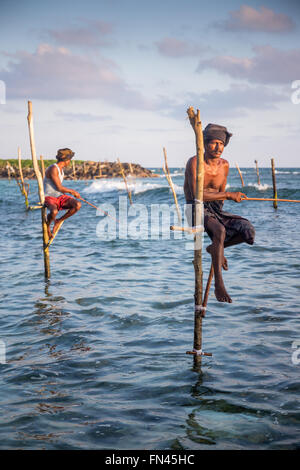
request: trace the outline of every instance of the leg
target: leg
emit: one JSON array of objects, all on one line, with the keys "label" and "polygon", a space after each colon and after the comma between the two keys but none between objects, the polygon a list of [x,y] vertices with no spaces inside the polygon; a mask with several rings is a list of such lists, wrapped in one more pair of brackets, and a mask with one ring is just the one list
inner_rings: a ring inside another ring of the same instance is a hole
[{"label": "leg", "polygon": [[206,221],[206,229],[212,236],[212,243],[207,251],[211,254],[215,277],[215,294],[218,301],[231,303],[232,300],[226,290],[224,284],[222,276],[222,265],[224,265],[224,242],[226,234],[225,227],[219,222],[215,218],[208,217]]},{"label": "leg", "polygon": [[53,236],[50,228],[51,223],[54,222],[58,213],[58,211],[57,206],[53,204],[54,205],[47,205],[47,207],[49,210],[50,211],[47,216],[47,226],[48,234],[49,238],[53,238],[51,237]]},{"label": "leg", "polygon": [[62,210],[68,209],[67,210],[67,211],[63,216],[58,219],[56,219],[53,229],[53,234],[55,233],[58,227],[59,223],[74,215],[77,211],[78,212],[81,207],[81,203],[78,201],[72,198],[71,198],[66,202],[65,202],[62,208]]}]

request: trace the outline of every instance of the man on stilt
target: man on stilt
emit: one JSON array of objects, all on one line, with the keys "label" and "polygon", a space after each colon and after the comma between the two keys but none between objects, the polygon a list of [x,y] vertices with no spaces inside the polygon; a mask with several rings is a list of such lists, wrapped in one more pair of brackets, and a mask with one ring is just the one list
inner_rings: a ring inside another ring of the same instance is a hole
[{"label": "man on stilt", "polygon": [[[44,183],[45,205],[50,211],[47,217],[47,225],[49,238],[51,239],[57,230],[60,224],[66,219],[74,215],[81,208],[81,203],[75,199],[65,194],[70,194],[77,198],[80,198],[80,194],[75,190],[64,187],[62,184],[64,177],[63,169],[69,165],[74,154],[68,147],[63,149],[59,149],[56,156],[57,162],[46,169]],[[61,218],[56,219],[57,214],[61,210],[68,210]],[[53,231],[51,231],[51,223],[54,222]]]},{"label": "man on stilt", "polygon": [[[228,161],[220,157],[232,134],[227,131],[226,127],[214,124],[208,124],[203,132],[205,152],[204,157],[204,191],[203,195],[204,205],[204,228],[208,235],[212,239],[212,244],[206,248],[211,255],[215,278],[215,294],[218,301],[231,303],[232,300],[225,288],[222,276],[222,268],[228,270],[227,260],[224,256],[224,248],[245,242],[251,245],[254,243],[255,231],[251,223],[247,219],[222,211],[224,200],[232,200],[239,203],[245,195],[240,192],[225,192],[229,167]],[[187,204],[192,204],[192,221],[191,225],[195,226],[194,219],[197,159],[195,155],[189,159],[186,166],[184,187],[184,191]]]}]

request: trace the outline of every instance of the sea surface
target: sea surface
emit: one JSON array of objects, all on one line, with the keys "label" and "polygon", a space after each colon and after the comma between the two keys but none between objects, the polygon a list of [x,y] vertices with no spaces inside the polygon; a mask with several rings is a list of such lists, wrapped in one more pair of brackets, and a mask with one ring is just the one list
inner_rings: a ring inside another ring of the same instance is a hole
[{"label": "sea surface", "polygon": [[[193,348],[194,309],[193,305],[194,283],[192,237],[170,234],[168,217],[157,231],[156,205],[173,205],[173,197],[161,169],[154,169],[159,178],[129,180],[134,206],[130,207],[122,180],[68,181],[66,185],[79,191],[84,198],[97,206],[107,204],[109,217],[99,215],[95,209],[83,203],[80,212],[65,222],[50,249],[51,280],[44,280],[40,210],[25,212],[23,198],[14,180],[0,180],[1,316],[0,321],[0,449],[7,449],[259,449],[300,449],[300,313],[299,304],[300,282],[300,204],[282,202],[275,211],[271,202],[225,202],[225,210],[239,214],[249,219],[256,228],[255,244],[234,246],[226,250],[230,270],[224,273],[224,280],[233,304],[217,303],[212,285],[206,316],[203,322],[203,350],[213,353],[198,364],[185,352]],[[242,168],[245,184],[243,192],[250,197],[273,197],[271,169],[260,169],[261,184],[257,185],[256,168]],[[300,199],[300,168],[277,169],[278,198]],[[172,168],[171,173],[180,206],[184,204],[183,187],[184,169]],[[124,227],[120,238],[116,229],[120,196],[128,211],[128,235]],[[241,182],[236,169],[232,167],[228,181],[228,191],[241,191]],[[210,266],[210,256],[203,250],[204,286]],[[34,182],[30,182],[30,204],[37,202],[37,190]],[[204,248],[210,243],[204,235]]]}]

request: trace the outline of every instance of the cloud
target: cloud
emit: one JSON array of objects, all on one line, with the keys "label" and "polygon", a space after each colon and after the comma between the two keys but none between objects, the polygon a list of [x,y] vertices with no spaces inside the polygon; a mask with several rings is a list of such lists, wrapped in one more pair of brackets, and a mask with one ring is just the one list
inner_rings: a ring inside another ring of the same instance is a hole
[{"label": "cloud", "polygon": [[170,37],[166,37],[161,40],[155,43],[156,46],[160,54],[169,57],[174,58],[178,58],[190,56],[197,56],[204,51],[204,48],[198,45],[187,43],[189,42],[179,40],[175,38]]},{"label": "cloud", "polygon": [[74,121],[87,122],[108,121],[112,119],[112,117],[107,115],[93,115],[89,113],[77,113],[67,112],[59,110],[55,112],[55,115],[62,118],[67,121]]},{"label": "cloud", "polygon": [[82,55],[74,54],[64,47],[55,47],[42,43],[34,53],[22,52],[16,53],[8,64],[8,69],[0,70],[0,75],[7,85],[7,97],[12,98],[57,100],[74,99],[100,99],[127,109],[152,109],[153,104],[138,92],[131,89],[119,75],[119,70],[116,64],[110,60],[100,57],[97,62]]},{"label": "cloud", "polygon": [[192,105],[202,110],[207,119],[243,117],[247,115],[252,110],[264,110],[277,109],[277,104],[289,99],[289,94],[281,93],[273,90],[269,87],[261,85],[255,86],[239,83],[234,83],[226,90],[213,90],[206,93],[190,93],[186,96],[184,101],[172,106],[169,103],[168,115],[181,120],[185,119],[185,112],[188,106]]},{"label": "cloud", "polygon": [[109,23],[97,20],[98,21],[91,21],[85,20],[86,25],[80,26],[74,26],[67,28],[59,30],[51,29],[47,31],[48,37],[53,40],[60,45],[70,46],[91,47],[96,47],[111,44],[107,41],[106,37],[113,31],[113,27],[111,23]]},{"label": "cloud", "polygon": [[251,31],[256,32],[279,33],[292,31],[295,27],[294,21],[286,15],[281,13],[276,13],[272,10],[266,7],[262,6],[257,10],[247,5],[241,5],[239,10],[229,12],[230,18],[225,21],[219,23],[217,26],[228,31]]},{"label": "cloud", "polygon": [[201,60],[196,70],[199,73],[206,69],[213,69],[235,78],[240,78],[259,83],[290,83],[300,76],[300,49],[287,50],[287,51],[277,49],[269,45],[257,46],[253,48],[255,55],[251,58],[241,58],[228,55],[219,56],[206,60]]}]

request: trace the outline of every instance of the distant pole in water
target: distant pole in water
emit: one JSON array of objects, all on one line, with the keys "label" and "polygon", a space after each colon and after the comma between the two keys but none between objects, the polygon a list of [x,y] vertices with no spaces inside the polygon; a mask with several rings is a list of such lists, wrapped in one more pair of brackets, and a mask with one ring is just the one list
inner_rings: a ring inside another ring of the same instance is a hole
[{"label": "distant pole in water", "polygon": [[257,178],[258,180],[258,185],[262,184],[261,183],[260,180],[259,171],[258,164],[257,160],[254,161],[256,165]]},{"label": "distant pole in water", "polygon": [[[195,301],[194,324],[194,352],[196,353],[195,358],[201,362],[202,348],[202,325],[203,309],[202,305],[203,287],[202,254],[202,231],[198,231],[195,236],[194,260],[195,282],[195,292],[194,297]],[[202,124],[200,118],[200,112],[198,109],[196,115],[192,106],[187,109],[188,116],[195,133],[196,138],[197,164],[195,206],[195,221],[196,227],[203,225],[203,194],[204,172],[204,146],[202,128]]]},{"label": "distant pole in water", "polygon": [[21,150],[19,146],[18,149],[18,163],[20,176],[21,184],[17,179],[17,182],[19,186],[21,192],[24,196],[25,200],[25,205],[27,210],[29,207],[28,196],[29,188],[29,184],[27,184],[27,189],[26,191],[23,175],[22,169],[21,154]]},{"label": "distant pole in water", "polygon": [[130,174],[133,175],[133,170],[132,165],[133,164],[129,163]]},{"label": "distant pole in water", "polygon": [[32,105],[31,101],[28,101],[28,116],[27,116],[29,131],[30,143],[32,159],[33,165],[37,180],[40,202],[42,206],[41,211],[42,230],[43,236],[43,242],[44,264],[44,270],[46,279],[50,279],[50,263],[49,248],[47,245],[49,240],[47,228],[47,209],[43,206],[45,198],[44,193],[42,176],[40,171],[36,154],[32,113]]},{"label": "distant pole in water", "polygon": [[274,209],[277,209],[278,205],[277,200],[277,193],[276,182],[275,169],[275,165],[274,158],[271,158],[272,175],[273,187],[273,197],[275,200],[274,202],[273,200],[273,205]]},{"label": "distant pole in water", "polygon": [[42,171],[42,176],[44,180],[45,177],[45,167],[43,157],[44,156],[40,155],[40,159]]},{"label": "distant pole in water", "polygon": [[125,174],[124,169],[122,163],[121,163],[119,158],[118,157],[118,161],[120,168],[121,174],[123,178],[128,195],[130,202],[131,206],[132,204],[132,200],[131,191],[129,190]]},{"label": "distant pole in water", "polygon": [[76,179],[76,174],[75,163],[73,159],[72,161],[73,175],[73,179],[76,180],[77,178]]},{"label": "distant pole in water", "polygon": [[182,222],[182,218],[180,209],[178,204],[177,197],[172,179],[170,173],[167,161],[167,157],[166,150],[167,149],[163,148],[165,162],[165,166],[163,166],[163,170],[165,174],[167,180],[172,191],[176,207],[179,224],[183,223]]},{"label": "distant pole in water", "polygon": [[236,167],[238,171],[241,181],[242,187],[244,187],[244,183],[242,173],[240,170],[240,169],[237,163],[236,162]]},{"label": "distant pole in water", "polygon": [[99,176],[98,174],[99,178],[102,178],[102,168],[100,160],[98,164]]}]

